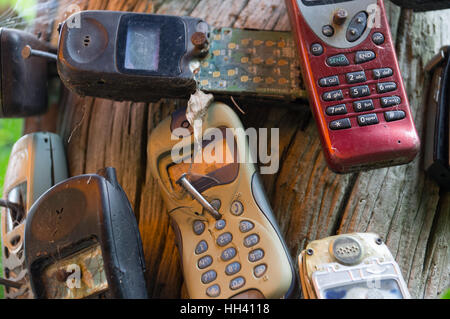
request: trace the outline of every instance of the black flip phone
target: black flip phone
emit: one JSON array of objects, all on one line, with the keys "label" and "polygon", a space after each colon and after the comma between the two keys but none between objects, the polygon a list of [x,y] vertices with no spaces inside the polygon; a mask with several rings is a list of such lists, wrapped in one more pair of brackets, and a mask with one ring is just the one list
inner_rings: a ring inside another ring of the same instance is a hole
[{"label": "black flip phone", "polygon": [[56,185],[40,197],[30,210],[25,229],[25,251],[27,267],[30,275],[31,286],[36,298],[62,299],[71,298],[112,298],[139,299],[148,298],[144,276],[145,266],[140,235],[134,214],[126,195],[117,181],[115,168],[106,168],[97,174],[83,175],[71,178]]}]

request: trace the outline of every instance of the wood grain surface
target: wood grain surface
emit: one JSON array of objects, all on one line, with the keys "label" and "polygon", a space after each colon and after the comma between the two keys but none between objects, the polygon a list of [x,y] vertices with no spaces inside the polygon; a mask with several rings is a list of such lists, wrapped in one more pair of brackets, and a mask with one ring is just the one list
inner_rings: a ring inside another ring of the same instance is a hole
[{"label": "wood grain surface", "polygon": [[[436,298],[450,285],[450,194],[440,188],[423,173],[421,156],[409,165],[382,169],[357,174],[337,175],[328,169],[319,142],[317,130],[307,105],[300,106],[298,111],[273,104],[269,106],[252,103],[242,103],[245,114],[239,114],[246,127],[280,128],[280,168],[277,174],[263,176],[265,187],[280,226],[294,261],[308,242],[331,235],[350,232],[375,232],[384,238],[400,266],[411,293],[414,298]],[[118,177],[134,208],[142,236],[147,267],[146,276],[150,298],[181,298],[183,280],[173,231],[156,182],[150,173],[146,155],[149,133],[176,108],[187,105],[185,100],[163,100],[153,104],[124,102],[120,103],[102,99],[82,98],[63,89],[62,97],[49,116],[27,119],[26,132],[44,130],[57,131],[64,139],[71,176],[86,173],[93,173],[106,165],[117,168]],[[35,27],[56,45],[58,37],[56,29],[59,22],[68,16],[67,8],[68,4],[77,4],[82,10],[91,9],[117,10],[193,16],[202,18],[212,25],[273,30],[291,30],[283,0],[191,0],[125,1],[88,0],[71,2],[50,1],[57,10],[43,10],[40,14],[48,21]],[[385,1],[402,71],[418,131],[423,134],[425,103],[428,77],[422,69],[442,45],[450,44],[450,10],[425,13],[412,13]]]}]

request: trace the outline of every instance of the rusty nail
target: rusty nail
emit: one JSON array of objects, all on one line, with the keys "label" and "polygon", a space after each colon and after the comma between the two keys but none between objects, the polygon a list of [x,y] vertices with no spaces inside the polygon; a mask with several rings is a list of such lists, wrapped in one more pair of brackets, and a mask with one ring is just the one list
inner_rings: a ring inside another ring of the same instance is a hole
[{"label": "rusty nail", "polygon": [[192,43],[196,48],[201,49],[202,49],[207,45],[208,41],[206,34],[202,32],[196,32],[192,35],[191,40]]}]

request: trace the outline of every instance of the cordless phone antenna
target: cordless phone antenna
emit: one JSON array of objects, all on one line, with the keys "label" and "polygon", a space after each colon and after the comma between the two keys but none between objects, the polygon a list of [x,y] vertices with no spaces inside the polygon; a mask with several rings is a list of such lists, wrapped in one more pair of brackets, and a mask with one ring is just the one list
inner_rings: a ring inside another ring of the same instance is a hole
[{"label": "cordless phone antenna", "polygon": [[216,220],[221,220],[222,216],[195,188],[188,180],[187,177],[186,179],[187,174],[183,174],[179,180],[178,179],[177,183],[184,187],[187,192],[196,200],[202,205],[204,209],[212,215]]}]

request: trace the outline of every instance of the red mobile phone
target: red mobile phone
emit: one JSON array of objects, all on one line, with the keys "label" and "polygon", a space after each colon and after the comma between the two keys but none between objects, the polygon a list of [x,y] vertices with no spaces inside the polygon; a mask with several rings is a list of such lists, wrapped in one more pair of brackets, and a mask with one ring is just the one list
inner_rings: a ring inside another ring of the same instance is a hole
[{"label": "red mobile phone", "polygon": [[416,157],[420,147],[420,142],[414,124],[399,67],[382,0],[286,0],[292,27],[298,46],[303,75],[307,88],[312,109],[319,131],[322,144],[329,167],[335,172],[346,173],[409,163]]}]

